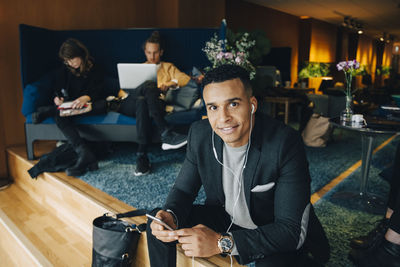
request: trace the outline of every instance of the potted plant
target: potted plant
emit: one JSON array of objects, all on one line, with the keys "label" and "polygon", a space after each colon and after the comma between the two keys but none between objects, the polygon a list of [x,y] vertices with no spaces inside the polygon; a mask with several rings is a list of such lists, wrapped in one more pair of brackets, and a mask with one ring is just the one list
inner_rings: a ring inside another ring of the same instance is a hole
[{"label": "potted plant", "polygon": [[314,78],[323,77],[328,75],[330,71],[329,68],[330,68],[330,64],[329,63],[311,62],[304,62],[302,67],[298,74],[298,82],[302,84],[301,87],[306,87],[307,81],[310,78]]}]

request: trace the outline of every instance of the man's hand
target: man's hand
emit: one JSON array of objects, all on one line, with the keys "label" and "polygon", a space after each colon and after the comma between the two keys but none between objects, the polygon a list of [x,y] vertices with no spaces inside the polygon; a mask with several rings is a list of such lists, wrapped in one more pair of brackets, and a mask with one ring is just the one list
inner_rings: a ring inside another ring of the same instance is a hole
[{"label": "man's hand", "polygon": [[54,102],[56,106],[59,106],[63,104],[64,100],[64,99],[65,98],[56,96],[54,99]]},{"label": "man's hand", "polygon": [[72,104],[72,108],[75,109],[79,109],[83,108],[86,103],[90,101],[90,97],[86,95],[82,96],[74,100]]},{"label": "man's hand", "polygon": [[169,90],[171,88],[173,88],[177,86],[177,84],[175,82],[171,81],[164,83],[160,85],[159,89],[163,92],[165,92]]},{"label": "man's hand", "polygon": [[199,224],[191,228],[187,228],[174,231],[174,234],[179,235],[178,242],[182,244],[182,248],[185,252],[185,256],[205,257],[209,257],[221,253],[218,247],[218,240],[221,235],[217,233],[211,229],[201,224]]},{"label": "man's hand", "polygon": [[[155,221],[153,221],[150,225],[151,231],[152,229],[152,234],[158,239],[164,242],[169,242],[176,241],[178,237],[178,236],[174,234],[173,235],[174,231],[167,230],[164,226],[160,224]],[[155,217],[159,218],[170,226],[174,229],[178,228],[177,227],[174,222],[174,219],[172,214],[166,211],[162,210],[159,210],[155,216]]]}]

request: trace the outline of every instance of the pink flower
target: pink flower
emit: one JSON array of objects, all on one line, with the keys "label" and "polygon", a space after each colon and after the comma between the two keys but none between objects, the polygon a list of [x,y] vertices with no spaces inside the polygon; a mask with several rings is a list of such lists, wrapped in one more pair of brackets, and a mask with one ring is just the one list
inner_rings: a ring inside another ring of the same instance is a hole
[{"label": "pink flower", "polygon": [[228,59],[233,59],[233,54],[230,52],[226,52],[225,54],[225,58]]},{"label": "pink flower", "polygon": [[242,63],[243,59],[239,56],[238,55],[235,59],[235,62],[239,64]]},{"label": "pink flower", "polygon": [[360,67],[360,63],[358,61],[354,60],[349,60],[351,61],[344,61],[340,62],[336,65],[338,70],[340,71],[342,70],[346,72],[350,70],[351,71]]},{"label": "pink flower", "polygon": [[223,52],[219,52],[216,57],[219,61],[220,60],[223,58],[224,54]]}]

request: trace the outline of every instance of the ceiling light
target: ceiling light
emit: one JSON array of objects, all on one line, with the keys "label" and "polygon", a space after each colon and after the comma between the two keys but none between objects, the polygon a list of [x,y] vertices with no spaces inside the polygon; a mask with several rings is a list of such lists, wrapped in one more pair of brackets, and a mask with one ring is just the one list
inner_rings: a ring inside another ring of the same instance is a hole
[{"label": "ceiling light", "polygon": [[343,22],[342,21],[342,26],[347,27],[350,25],[350,17],[346,16],[345,15]]},{"label": "ceiling light", "polygon": [[361,35],[362,33],[363,35],[363,30],[359,29],[357,33]]},{"label": "ceiling light", "polygon": [[356,22],[354,18],[353,18],[349,20],[351,21],[350,22],[348,26],[350,28],[355,28],[356,26]]},{"label": "ceiling light", "polygon": [[400,53],[400,43],[398,42],[397,42],[393,44],[393,48],[392,53],[396,55],[399,55]]}]

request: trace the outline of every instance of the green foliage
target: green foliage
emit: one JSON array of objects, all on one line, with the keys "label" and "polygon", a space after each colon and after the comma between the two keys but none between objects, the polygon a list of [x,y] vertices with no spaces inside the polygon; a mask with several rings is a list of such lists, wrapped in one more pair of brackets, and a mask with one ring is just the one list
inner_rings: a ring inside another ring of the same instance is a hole
[{"label": "green foliage", "polygon": [[306,79],[304,78],[320,77],[327,76],[329,73],[330,64],[329,63],[311,62],[305,62],[303,67],[300,71],[298,75],[299,80]]},{"label": "green foliage", "polygon": [[381,76],[390,75],[391,67],[389,66],[380,66],[382,67],[378,67],[376,70],[377,75],[383,75]]},{"label": "green foliage", "polygon": [[371,71],[369,70],[371,69],[370,65],[364,64],[365,65],[361,65],[360,68],[353,70],[355,71],[351,74],[354,76],[360,76],[358,75],[364,76],[370,74]]},{"label": "green foliage", "polygon": [[[270,52],[271,46],[270,41],[267,37],[265,32],[263,30],[259,30],[247,31],[243,29],[239,29],[236,33],[228,28],[227,30],[226,37],[228,41],[228,44],[233,44],[237,43],[237,41],[241,40],[244,34],[248,32],[250,40],[255,40],[255,45],[249,51],[249,61],[255,66],[262,64],[262,58]],[[229,50],[229,47],[226,48]]]}]

